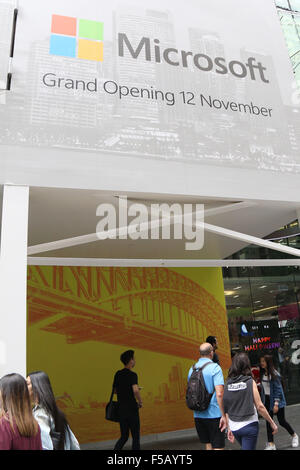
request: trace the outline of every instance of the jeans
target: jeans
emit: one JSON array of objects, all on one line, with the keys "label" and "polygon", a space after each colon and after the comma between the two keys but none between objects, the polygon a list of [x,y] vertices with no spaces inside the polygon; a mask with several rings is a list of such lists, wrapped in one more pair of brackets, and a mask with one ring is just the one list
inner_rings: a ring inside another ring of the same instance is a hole
[{"label": "jeans", "polygon": [[258,422],[253,422],[243,427],[238,430],[233,432],[234,437],[235,437],[241,446],[242,450],[255,450],[258,436],[259,429],[259,425]]},{"label": "jeans", "polygon": [[124,414],[121,411],[120,416],[120,426],[121,436],[115,445],[114,450],[121,450],[127,441],[129,437],[129,433],[131,430],[132,440],[132,450],[140,450],[140,425],[139,414],[138,410],[129,414],[128,412]]},{"label": "jeans", "polygon": [[[276,414],[279,423],[282,427],[286,429],[288,433],[292,436],[294,434],[294,430],[293,429],[290,425],[285,419],[285,408],[283,408],[285,407],[279,408],[277,415]],[[267,422],[266,422],[268,441],[269,442],[274,442],[274,437],[272,433],[272,429],[269,423]],[[267,409],[268,410],[270,406],[270,399],[268,395],[266,395],[265,405]],[[273,418],[273,410],[269,410],[269,415],[270,413],[271,418]]]}]

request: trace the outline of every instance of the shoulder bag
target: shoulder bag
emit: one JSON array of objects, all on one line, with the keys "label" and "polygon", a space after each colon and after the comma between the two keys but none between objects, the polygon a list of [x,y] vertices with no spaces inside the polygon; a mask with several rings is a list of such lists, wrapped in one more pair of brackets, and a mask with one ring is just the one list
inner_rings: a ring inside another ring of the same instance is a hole
[{"label": "shoulder bag", "polygon": [[105,411],[105,419],[111,421],[115,422],[119,422],[119,408],[118,403],[117,401],[113,401],[114,389],[114,387],[113,386],[111,396],[109,402],[106,406]]}]

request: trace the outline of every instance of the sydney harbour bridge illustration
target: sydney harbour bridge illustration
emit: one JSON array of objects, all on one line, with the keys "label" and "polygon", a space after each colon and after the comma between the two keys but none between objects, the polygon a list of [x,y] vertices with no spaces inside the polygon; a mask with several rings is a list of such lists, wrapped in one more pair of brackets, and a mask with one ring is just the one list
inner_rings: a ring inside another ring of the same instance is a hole
[{"label": "sydney harbour bridge illustration", "polygon": [[209,335],[217,335],[219,347],[218,352],[223,367],[229,365],[229,344],[226,312],[223,306],[206,290],[196,282],[181,273],[165,268],[81,267],[64,267],[58,266],[50,267],[28,266],[28,325],[49,332],[64,335],[67,342],[71,344],[88,341],[96,341],[148,350],[190,359],[197,360],[199,344]]}]

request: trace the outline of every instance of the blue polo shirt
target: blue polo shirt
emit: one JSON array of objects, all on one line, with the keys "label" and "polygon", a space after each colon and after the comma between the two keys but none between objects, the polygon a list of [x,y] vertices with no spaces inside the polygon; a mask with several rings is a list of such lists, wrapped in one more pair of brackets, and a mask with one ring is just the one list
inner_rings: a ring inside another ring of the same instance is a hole
[{"label": "blue polo shirt", "polygon": [[[202,372],[207,390],[209,393],[213,393],[209,406],[206,411],[194,411],[194,418],[220,418],[222,415],[217,401],[215,387],[217,385],[224,385],[224,380],[222,370],[220,366],[211,360],[207,358],[200,358],[194,367],[202,367],[205,363],[209,362],[212,364],[205,367]],[[192,373],[193,368],[191,367],[188,376],[188,380]]]}]

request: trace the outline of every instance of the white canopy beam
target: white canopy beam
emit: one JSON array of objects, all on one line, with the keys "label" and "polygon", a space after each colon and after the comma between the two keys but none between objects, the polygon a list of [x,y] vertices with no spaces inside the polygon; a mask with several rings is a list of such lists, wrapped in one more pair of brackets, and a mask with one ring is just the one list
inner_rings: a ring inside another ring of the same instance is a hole
[{"label": "white canopy beam", "polygon": [[[46,243],[35,245],[28,248],[28,255],[34,255],[49,251],[77,246],[94,242],[99,241],[99,238],[96,232],[95,233],[74,237]],[[250,207],[255,206],[253,202],[242,201],[237,203],[229,204],[219,207],[209,209],[204,212],[205,217],[215,216],[221,213],[225,213]],[[157,213],[158,219],[150,222],[150,224],[146,223],[141,227],[139,227],[139,232],[147,231],[151,228],[159,227],[170,223],[170,218],[173,224],[178,219],[181,219],[177,221],[182,222],[181,216],[178,218],[176,216],[172,218],[169,214],[162,218],[161,219]],[[116,236],[119,234],[129,234],[135,231],[135,227],[124,226],[117,229],[108,231],[107,234]],[[193,217],[198,213],[193,212]],[[200,215],[203,215],[202,211]]]},{"label": "white canopy beam", "polygon": [[[300,250],[267,240],[266,240],[239,232],[203,222],[197,222],[197,227],[204,230],[218,235],[227,237],[242,241],[249,245],[252,244],[298,257],[300,258]],[[91,234],[71,238],[48,243],[33,246],[28,248],[28,255],[34,255],[49,251],[51,251],[89,243],[99,241],[99,238],[96,232]],[[166,218],[162,220],[158,219],[150,223],[140,224],[139,232],[168,223],[169,219]],[[122,233],[135,233],[135,226],[129,227],[125,226],[118,229],[107,231],[106,234],[116,235]],[[177,217],[173,217],[173,222],[177,220]]]},{"label": "white canopy beam", "polygon": [[275,259],[265,260],[260,259],[244,260],[236,260],[230,259],[226,260],[198,259],[200,260],[190,259],[130,259],[100,258],[68,258],[46,257],[28,257],[28,265],[47,266],[80,266],[111,267],[115,266],[134,267],[236,267],[259,266],[300,266],[300,259]]}]

